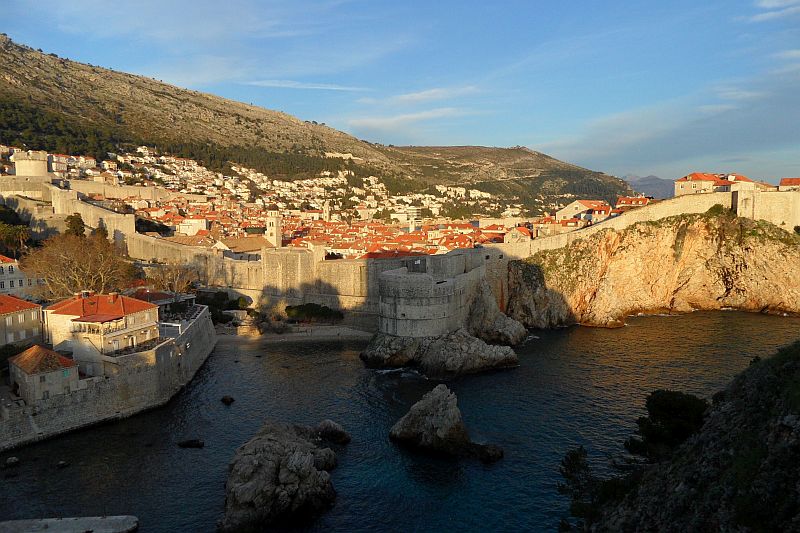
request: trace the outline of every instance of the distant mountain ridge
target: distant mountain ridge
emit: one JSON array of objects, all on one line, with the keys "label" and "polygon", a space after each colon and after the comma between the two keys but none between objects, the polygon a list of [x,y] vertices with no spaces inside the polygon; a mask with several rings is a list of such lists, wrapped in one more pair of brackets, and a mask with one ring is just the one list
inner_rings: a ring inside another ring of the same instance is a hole
[{"label": "distant mountain ridge", "polygon": [[293,179],[329,166],[344,165],[341,159],[331,163],[325,152],[352,154],[361,160],[347,163],[348,168],[360,168],[364,173],[383,172],[413,190],[437,184],[468,186],[498,194],[516,196],[530,206],[540,197],[551,198],[567,194],[595,196],[610,200],[630,192],[628,185],[618,178],[566,163],[527,148],[451,147],[398,147],[366,142],[322,124],[301,120],[288,114],[173,86],[142,76],[128,74],[68,60],[15,43],[5,35],[0,35],[0,143],[25,143],[28,147],[55,151],[94,150],[100,153],[119,143],[151,145],[203,161],[211,168],[221,168],[230,160],[284,179]]},{"label": "distant mountain ridge", "polygon": [[674,182],[671,180],[663,179],[653,175],[642,177],[631,174],[627,174],[623,178],[634,190],[647,196],[651,196],[658,199],[666,199],[674,196]]}]

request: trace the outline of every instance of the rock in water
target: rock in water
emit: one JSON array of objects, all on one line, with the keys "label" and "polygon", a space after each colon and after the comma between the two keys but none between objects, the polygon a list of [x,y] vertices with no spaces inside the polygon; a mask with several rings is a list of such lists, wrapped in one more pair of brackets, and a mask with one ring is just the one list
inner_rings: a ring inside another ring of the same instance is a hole
[{"label": "rock in water", "polygon": [[513,349],[507,346],[490,346],[464,329],[459,329],[451,333],[438,337],[401,337],[380,333],[373,336],[368,347],[359,355],[367,366],[373,368],[393,368],[405,366],[417,366],[426,376],[434,378],[446,378],[493,369],[515,367],[518,363],[518,358]]},{"label": "rock in water", "polygon": [[457,404],[457,396],[441,383],[427,394],[418,402],[412,406],[408,413],[393,426],[390,432],[390,438],[424,450],[450,455],[475,455],[484,462],[494,462],[500,459],[504,453],[498,446],[474,444],[470,439]]},{"label": "rock in water", "polygon": [[229,474],[226,486],[225,516],[218,526],[222,532],[261,530],[264,526],[277,522],[290,522],[294,520],[306,520],[320,513],[332,505],[336,496],[328,471],[336,467],[336,455],[330,448],[320,447],[320,442],[324,440],[343,443],[349,441],[349,435],[336,423],[326,419],[315,428],[304,426],[294,426],[269,420],[253,438],[239,448],[229,466]]},{"label": "rock in water", "polygon": [[11,456],[6,459],[5,463],[5,467],[8,468],[14,467],[18,466],[20,463],[20,459],[14,456]]},{"label": "rock in water", "polygon": [[229,406],[233,403],[234,403],[235,399],[230,396],[226,395],[221,398],[221,401],[224,405]]},{"label": "rock in water", "polygon": [[319,423],[316,428],[316,431],[321,439],[336,444],[346,444],[350,442],[351,438],[349,434],[338,424],[330,419],[326,419]]},{"label": "rock in water", "polygon": [[197,439],[189,439],[178,442],[178,446],[181,448],[204,448],[204,441]]}]

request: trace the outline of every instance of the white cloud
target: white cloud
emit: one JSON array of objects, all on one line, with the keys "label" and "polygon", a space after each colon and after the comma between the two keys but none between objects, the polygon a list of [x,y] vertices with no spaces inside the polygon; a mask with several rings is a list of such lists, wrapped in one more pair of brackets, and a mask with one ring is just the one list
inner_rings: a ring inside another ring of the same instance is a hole
[{"label": "white cloud", "polygon": [[405,127],[417,123],[442,118],[463,116],[466,112],[458,108],[444,107],[419,112],[380,117],[369,117],[350,119],[348,122],[351,127],[387,131]]},{"label": "white cloud", "polygon": [[755,2],[755,6],[765,9],[773,9],[782,8],[793,5],[800,4],[800,0],[759,0]]},{"label": "white cloud", "polygon": [[394,103],[405,104],[415,104],[438,100],[445,100],[476,93],[479,91],[475,86],[464,86],[462,87],[436,88],[428,89],[416,92],[402,94],[391,97],[389,100]]},{"label": "white cloud", "polygon": [[751,16],[747,19],[751,22],[762,22],[774,20],[800,14],[800,0],[756,0],[755,6],[766,11]]},{"label": "white cloud", "polygon": [[367,91],[368,89],[363,87],[347,86],[332,84],[308,82],[302,82],[291,80],[256,80],[245,82],[244,84],[253,86],[273,88],[286,88],[291,89],[314,90],[340,91],[345,92],[354,92]]},{"label": "white cloud", "polygon": [[800,49],[793,49],[789,50],[785,50],[777,53],[776,52],[775,57],[782,59],[791,60],[800,59]]}]

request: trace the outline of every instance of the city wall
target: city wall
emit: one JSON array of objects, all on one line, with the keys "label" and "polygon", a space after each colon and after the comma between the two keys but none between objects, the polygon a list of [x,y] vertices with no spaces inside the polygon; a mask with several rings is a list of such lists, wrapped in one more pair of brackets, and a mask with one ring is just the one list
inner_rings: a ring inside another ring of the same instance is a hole
[{"label": "city wall", "polygon": [[109,199],[120,199],[137,198],[145,200],[158,201],[165,201],[177,198],[184,198],[191,202],[207,202],[207,196],[203,195],[182,193],[170,191],[159,187],[150,187],[130,185],[113,185],[85,180],[66,180],[70,189],[85,195],[101,195]]},{"label": "city wall", "polygon": [[81,380],[79,391],[49,398],[24,407],[0,406],[0,451],[51,437],[80,428],[107,421],[124,418],[166,403],[191,380],[210,354],[217,342],[209,311],[205,308],[179,337],[167,340],[152,350],[115,358],[107,357],[105,364],[105,376]]},{"label": "city wall", "polygon": [[135,216],[131,214],[121,214],[86,202],[81,200],[77,191],[62,189],[54,185],[44,185],[45,194],[50,196],[53,210],[56,215],[70,215],[76,213],[80,214],[82,219],[86,225],[92,228],[97,228],[102,225],[107,229],[109,237],[116,242],[124,243],[128,236],[136,234],[135,221]]}]

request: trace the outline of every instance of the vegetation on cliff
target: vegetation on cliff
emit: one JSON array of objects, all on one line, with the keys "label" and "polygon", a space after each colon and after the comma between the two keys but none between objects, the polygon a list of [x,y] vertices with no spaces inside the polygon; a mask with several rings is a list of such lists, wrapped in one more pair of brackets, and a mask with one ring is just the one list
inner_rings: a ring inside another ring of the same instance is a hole
[{"label": "vegetation on cliff", "polygon": [[627,315],[643,312],[685,312],[697,309],[719,309],[728,307],[751,311],[782,313],[800,313],[800,286],[795,278],[800,266],[800,236],[763,221],[737,217],[733,212],[719,205],[702,214],[687,214],[638,223],[620,231],[609,229],[595,233],[559,249],[538,252],[530,258],[510,263],[508,314],[529,327],[550,327],[574,323],[603,326],[620,326]]},{"label": "vegetation on cliff", "polygon": [[[647,454],[647,460],[616,476],[602,478],[593,474],[582,449],[569,451],[562,464],[562,492],[573,498],[571,510],[583,527],[598,531],[796,531],[800,526],[800,489],[797,484],[800,474],[800,341],[767,358],[757,359],[725,389],[714,396],[712,405],[707,410],[701,400],[675,395],[658,410],[651,407],[652,394],[648,401],[648,418],[638,424],[643,441],[659,451],[655,456]],[[652,423],[656,431],[645,429]]]}]

